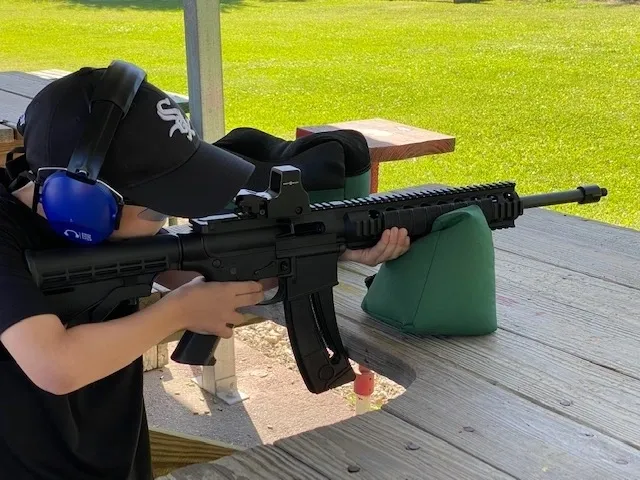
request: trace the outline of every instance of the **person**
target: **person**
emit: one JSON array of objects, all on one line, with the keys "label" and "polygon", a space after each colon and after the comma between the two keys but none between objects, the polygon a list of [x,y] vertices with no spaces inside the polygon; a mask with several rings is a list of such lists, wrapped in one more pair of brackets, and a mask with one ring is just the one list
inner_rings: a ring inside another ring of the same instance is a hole
[{"label": "person", "polygon": [[[214,334],[229,339],[234,325],[243,321],[238,309],[259,303],[273,283],[248,281],[223,283],[207,282],[193,271],[189,276],[167,272],[157,282],[174,287],[172,291],[150,307],[140,310],[137,303],[124,302],[103,322],[67,326],[36,286],[24,261],[24,250],[72,246],[71,240],[53,230],[40,202],[33,206],[35,187],[33,175],[15,174],[21,160],[31,173],[42,167],[65,167],[88,122],[90,98],[105,69],[85,67],[49,84],[35,96],[23,115],[24,155],[7,160],[6,169],[0,170],[0,385],[3,397],[0,412],[0,470],[4,479],[68,479],[152,480],[149,437],[144,403],[142,354],[168,336],[183,329]],[[114,242],[133,237],[161,234],[167,216],[194,217],[210,215],[225,207],[253,172],[253,165],[200,139],[178,105],[168,95],[145,79],[135,96],[131,109],[116,129],[99,178],[125,199],[119,224],[106,241]],[[378,244],[368,250],[346,251],[340,259],[375,265],[398,257],[410,248],[406,230],[387,230]]]}]

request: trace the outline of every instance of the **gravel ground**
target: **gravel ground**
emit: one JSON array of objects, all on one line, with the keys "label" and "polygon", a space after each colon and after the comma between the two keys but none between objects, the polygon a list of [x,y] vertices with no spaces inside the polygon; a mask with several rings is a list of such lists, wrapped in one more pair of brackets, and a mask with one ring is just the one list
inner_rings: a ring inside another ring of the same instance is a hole
[{"label": "gravel ground", "polygon": [[[277,324],[271,321],[266,321],[256,324],[242,327],[235,330],[235,336],[249,346],[259,351],[267,357],[275,359],[297,373],[297,366],[290,345],[286,327]],[[382,376],[376,373],[375,389],[370,401],[374,408],[378,408],[388,401],[402,394],[405,388]],[[353,392],[353,383],[349,383],[333,390],[342,396],[353,405],[355,398]],[[355,362],[351,362],[354,367]]]}]

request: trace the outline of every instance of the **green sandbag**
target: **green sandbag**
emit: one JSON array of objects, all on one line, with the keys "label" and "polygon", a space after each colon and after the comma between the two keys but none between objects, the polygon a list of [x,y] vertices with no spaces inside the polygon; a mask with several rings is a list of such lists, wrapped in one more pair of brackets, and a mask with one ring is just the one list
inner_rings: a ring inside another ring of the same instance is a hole
[{"label": "green sandbag", "polygon": [[344,187],[340,188],[324,190],[308,191],[310,203],[316,203],[336,201],[362,197],[366,197],[370,195],[370,187],[371,173],[369,169],[365,171],[353,173],[348,171],[345,172]]},{"label": "green sandbag", "polygon": [[471,336],[489,334],[497,329],[494,250],[491,231],[481,210],[476,206],[470,206],[444,214],[435,221],[432,230],[428,235],[413,242],[408,252],[397,259],[382,264],[362,302],[362,309],[376,319],[393,326],[404,332],[419,335]]}]

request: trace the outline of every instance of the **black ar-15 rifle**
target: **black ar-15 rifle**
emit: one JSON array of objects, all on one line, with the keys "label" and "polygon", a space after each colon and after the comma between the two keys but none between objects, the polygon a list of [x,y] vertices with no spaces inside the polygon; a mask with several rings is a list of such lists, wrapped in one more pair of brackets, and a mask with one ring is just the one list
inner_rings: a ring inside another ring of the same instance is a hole
[{"label": "black ar-15 rifle", "polygon": [[[447,212],[475,204],[482,210],[490,229],[510,228],[526,208],[565,203],[592,203],[607,195],[606,189],[591,185],[567,191],[520,197],[511,182],[378,195],[350,200],[310,204],[308,194],[303,188],[299,169],[288,166],[272,168],[269,188],[262,192],[243,190],[235,198],[236,212],[191,220],[191,231],[187,233],[171,233],[104,244],[99,246],[26,252],[26,260],[35,281],[57,309],[58,316],[71,324],[80,316],[101,322],[120,302],[150,295],[155,275],[168,270],[198,271],[208,281],[243,281],[277,277],[279,281],[278,293],[264,304],[282,301],[290,340],[299,370],[310,392],[319,393],[354,380],[355,376],[342,343],[335,315],[332,289],[338,282],[338,258],[345,249],[362,249],[375,245],[386,228],[405,227],[413,240],[427,234],[436,218]],[[213,365],[218,337],[185,331],[171,357],[176,362],[194,365]]]}]

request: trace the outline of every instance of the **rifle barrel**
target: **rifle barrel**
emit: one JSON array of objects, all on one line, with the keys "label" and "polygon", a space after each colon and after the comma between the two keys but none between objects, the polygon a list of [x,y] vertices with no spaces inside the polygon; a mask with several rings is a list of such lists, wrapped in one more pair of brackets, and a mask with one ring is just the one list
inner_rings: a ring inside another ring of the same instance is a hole
[{"label": "rifle barrel", "polygon": [[532,208],[553,205],[571,203],[585,204],[598,202],[602,197],[607,196],[608,192],[606,188],[602,188],[596,185],[578,186],[576,189],[564,191],[524,196],[520,197],[524,208]]}]

